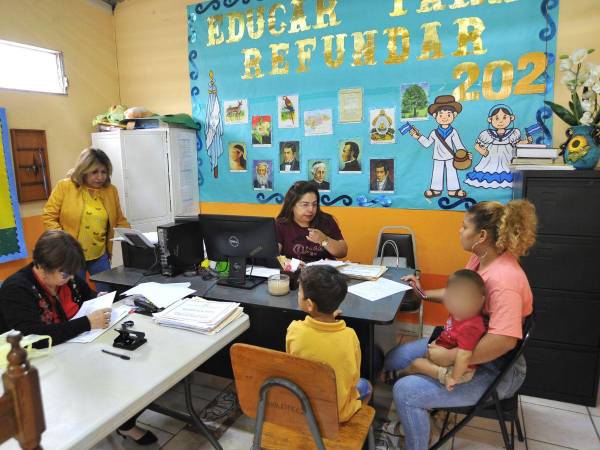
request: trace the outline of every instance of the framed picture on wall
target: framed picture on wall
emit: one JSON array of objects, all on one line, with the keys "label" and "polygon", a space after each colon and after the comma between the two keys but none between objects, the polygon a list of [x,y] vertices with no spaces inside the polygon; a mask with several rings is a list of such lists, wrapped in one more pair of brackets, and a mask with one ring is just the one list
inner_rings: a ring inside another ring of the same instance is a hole
[{"label": "framed picture on wall", "polygon": [[394,159],[370,159],[370,178],[369,191],[372,193],[393,193],[395,189],[394,182]]},{"label": "framed picture on wall", "polygon": [[256,147],[272,147],[272,120],[271,116],[267,115],[261,116],[252,116],[252,145]]},{"label": "framed picture on wall", "polygon": [[247,157],[246,144],[242,142],[232,142],[228,144],[229,158],[229,168],[230,172],[247,172]]},{"label": "framed picture on wall", "polygon": [[273,161],[269,160],[253,160],[253,189],[263,191],[269,191],[273,190]]},{"label": "framed picture on wall", "polygon": [[317,184],[319,191],[331,191],[331,180],[330,159],[312,159],[308,161],[309,173],[309,181],[313,181]]},{"label": "framed picture on wall", "polygon": [[361,162],[362,156],[361,152],[362,148],[362,140],[358,138],[353,138],[349,139],[344,139],[339,141],[338,149],[339,159],[339,173],[343,174],[362,173],[362,164]]},{"label": "framed picture on wall", "polygon": [[280,173],[300,173],[300,163],[301,159],[300,148],[300,141],[286,141],[284,142],[280,142],[279,146],[280,148]]},{"label": "framed picture on wall", "polygon": [[277,101],[278,105],[278,128],[299,128],[299,116],[300,112],[299,107],[299,95],[291,95],[287,96],[279,96]]}]

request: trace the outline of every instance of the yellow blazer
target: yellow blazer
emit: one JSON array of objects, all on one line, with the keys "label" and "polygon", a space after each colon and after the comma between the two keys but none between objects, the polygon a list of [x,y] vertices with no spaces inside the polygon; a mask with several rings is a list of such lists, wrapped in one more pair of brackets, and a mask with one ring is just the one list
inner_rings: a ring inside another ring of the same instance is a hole
[{"label": "yellow blazer", "polygon": [[[78,187],[71,179],[67,178],[57,183],[44,207],[42,216],[45,228],[49,230],[56,229],[61,229],[68,233],[77,239],[79,234],[81,219],[84,209],[83,190],[86,187]],[[130,225],[122,212],[116,187],[112,184],[99,190],[99,195],[108,214],[108,219],[109,223],[107,233],[107,240],[106,244],[108,253],[112,255],[112,239],[114,235],[114,227],[120,227],[129,228]]]}]

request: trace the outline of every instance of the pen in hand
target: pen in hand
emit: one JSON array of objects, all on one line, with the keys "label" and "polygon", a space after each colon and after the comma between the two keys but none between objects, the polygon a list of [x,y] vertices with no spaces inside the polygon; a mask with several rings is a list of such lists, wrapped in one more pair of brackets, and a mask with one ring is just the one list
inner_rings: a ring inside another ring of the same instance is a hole
[{"label": "pen in hand", "polygon": [[410,281],[409,284],[423,299],[427,298],[427,296],[423,290],[419,288],[415,282],[414,281]]},{"label": "pen in hand", "polygon": [[101,349],[102,352],[107,354],[115,356],[125,360],[130,360],[130,357],[126,355],[121,354],[112,352],[104,349]]}]

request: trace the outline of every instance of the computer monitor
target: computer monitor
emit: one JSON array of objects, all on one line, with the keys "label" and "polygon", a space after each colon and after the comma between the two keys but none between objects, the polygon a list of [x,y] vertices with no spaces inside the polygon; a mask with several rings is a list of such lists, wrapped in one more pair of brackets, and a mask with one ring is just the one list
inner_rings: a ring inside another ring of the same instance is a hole
[{"label": "computer monitor", "polygon": [[199,217],[208,258],[215,261],[224,260],[229,260],[229,274],[227,279],[219,280],[219,284],[246,289],[250,289],[264,281],[264,278],[246,276],[246,258],[274,258],[279,254],[279,250],[276,235],[274,219],[269,217],[260,217],[204,214],[200,214]]}]

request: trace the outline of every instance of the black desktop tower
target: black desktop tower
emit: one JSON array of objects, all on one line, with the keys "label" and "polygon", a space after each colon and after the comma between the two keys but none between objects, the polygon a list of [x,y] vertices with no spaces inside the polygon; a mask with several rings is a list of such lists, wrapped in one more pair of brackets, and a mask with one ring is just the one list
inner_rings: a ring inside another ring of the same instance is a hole
[{"label": "black desktop tower", "polygon": [[163,276],[174,276],[182,272],[195,271],[204,258],[203,239],[199,220],[186,222],[165,224],[157,227],[158,241],[160,252],[160,268]]}]

